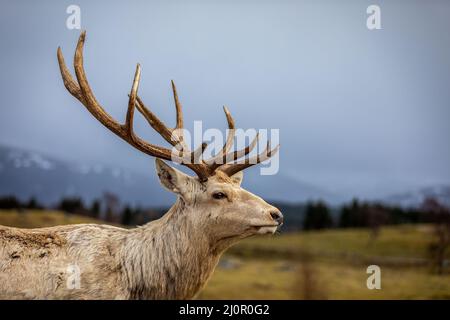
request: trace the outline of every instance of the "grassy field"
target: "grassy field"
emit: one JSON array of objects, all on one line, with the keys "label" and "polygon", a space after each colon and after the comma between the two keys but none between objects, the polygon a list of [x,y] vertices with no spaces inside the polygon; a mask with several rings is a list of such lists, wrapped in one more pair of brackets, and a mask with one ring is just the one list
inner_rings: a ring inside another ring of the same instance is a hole
[{"label": "grassy field", "polygon": [[310,262],[306,268],[302,264],[289,261],[247,259],[239,262],[238,266],[233,269],[218,268],[205,289],[199,295],[198,299],[450,299],[450,276],[430,275],[428,268],[403,268],[385,267],[381,265],[381,290],[369,290],[366,286],[367,275],[366,266],[343,263],[336,261],[332,263],[316,261]]},{"label": "grassy field", "polygon": [[[344,229],[294,233],[269,237],[249,238],[230,250],[234,255],[251,257],[257,254],[280,258],[285,257],[294,257],[305,251],[318,256],[343,259],[347,257],[354,259],[358,258],[366,260],[386,259],[399,260],[414,260],[427,258],[427,247],[432,239],[432,227],[427,225],[401,225],[397,226],[387,226],[382,228],[376,238],[372,238],[368,229]],[[446,254],[450,259],[450,251]]]},{"label": "grassy field", "polygon": [[[277,235],[272,237],[258,237],[249,239],[230,249],[223,258],[207,286],[199,295],[198,299],[450,299],[450,274],[438,275],[431,273],[427,259],[427,247],[433,238],[431,226],[423,225],[403,225],[382,228],[377,237],[372,238],[369,231],[364,229],[332,230]],[[102,223],[93,219],[56,212],[31,211],[25,214],[11,211],[0,211],[0,224],[19,227],[37,227],[78,223]],[[378,264],[381,269],[381,290],[368,290],[366,284],[367,276],[366,269],[369,264]],[[450,251],[446,255],[450,260]]]},{"label": "grassy field", "polygon": [[[439,275],[431,273],[427,257],[427,247],[433,238],[431,225],[401,225],[382,228],[376,238],[372,238],[368,229],[332,230],[296,233],[269,237],[251,238],[230,249],[206,288],[200,295],[199,299],[388,299],[450,299],[450,273]],[[373,263],[381,267],[381,290],[368,290],[366,284],[368,275],[365,269]],[[447,258],[450,259],[450,252],[447,251]]]}]

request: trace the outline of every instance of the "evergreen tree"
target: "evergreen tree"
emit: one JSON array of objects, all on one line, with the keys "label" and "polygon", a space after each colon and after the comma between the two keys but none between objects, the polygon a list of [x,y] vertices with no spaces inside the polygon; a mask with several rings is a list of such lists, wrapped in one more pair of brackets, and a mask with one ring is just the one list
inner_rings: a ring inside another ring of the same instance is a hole
[{"label": "evergreen tree", "polygon": [[95,199],[92,204],[90,210],[91,216],[98,219],[100,217],[101,205],[99,200],[97,199]]},{"label": "evergreen tree", "polygon": [[134,213],[130,207],[128,206],[126,206],[123,211],[122,214],[122,219],[121,223],[124,225],[132,225],[134,222]]},{"label": "evergreen tree", "polygon": [[316,203],[309,202],[306,207],[305,218],[303,222],[303,227],[305,230],[316,229],[321,229],[328,228],[332,227],[333,223],[329,208],[327,206],[324,202],[320,201]]}]

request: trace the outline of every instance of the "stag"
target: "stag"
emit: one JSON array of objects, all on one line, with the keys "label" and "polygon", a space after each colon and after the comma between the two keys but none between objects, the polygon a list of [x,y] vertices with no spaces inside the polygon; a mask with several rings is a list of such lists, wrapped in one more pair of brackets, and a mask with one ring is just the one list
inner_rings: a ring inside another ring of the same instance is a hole
[{"label": "stag", "polygon": [[[228,110],[224,107],[229,129],[228,136],[221,150],[208,160],[200,158],[206,147],[206,143],[192,151],[183,140],[183,114],[175,85],[172,81],[176,112],[176,128],[168,127],[146,107],[137,94],[141,71],[138,63],[130,93],[125,123],[121,124],[112,118],[97,101],[88,82],[83,65],[83,48],[86,36],[84,31],[79,37],[74,58],[75,80],[67,68],[60,47],[57,51],[58,62],[65,87],[103,125],[138,150],[156,158],[156,171],[162,185],[177,196],[176,202],[162,218],[133,229],[127,229],[106,225],[91,224],[69,225],[35,229],[23,229],[0,226],[0,298],[47,299],[187,299],[194,298],[210,278],[223,252],[241,239],[258,234],[273,234],[284,220],[280,211],[257,196],[240,187],[244,169],[266,160],[278,151],[278,146],[270,150],[270,143],[264,151],[255,156],[249,157],[258,137],[242,150],[231,151],[235,129],[234,121]],[[136,108],[148,122],[173,148],[169,149],[146,142],[134,133],[133,121]],[[166,164],[163,160],[178,162],[192,170],[196,175],[190,176]]]}]

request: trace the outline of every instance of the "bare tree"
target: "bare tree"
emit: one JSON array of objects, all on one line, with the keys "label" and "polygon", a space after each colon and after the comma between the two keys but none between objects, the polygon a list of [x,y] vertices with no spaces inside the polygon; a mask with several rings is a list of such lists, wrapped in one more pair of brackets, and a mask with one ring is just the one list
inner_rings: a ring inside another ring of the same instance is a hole
[{"label": "bare tree", "polygon": [[427,220],[433,224],[433,233],[434,239],[430,244],[428,249],[433,269],[439,274],[443,274],[445,270],[447,253],[450,247],[450,210],[446,207],[442,205],[434,198],[426,198],[421,208],[427,213]]},{"label": "bare tree", "polygon": [[109,192],[104,192],[103,195],[103,199],[105,206],[105,221],[110,222],[119,222],[120,198],[116,194]]},{"label": "bare tree", "polygon": [[298,272],[295,281],[294,280],[293,297],[294,299],[307,300],[320,300],[327,299],[326,291],[321,282],[319,276],[318,271],[314,263],[314,256],[309,252],[302,250],[299,256],[300,263]]},{"label": "bare tree", "polygon": [[378,238],[380,231],[382,225],[386,224],[388,220],[388,216],[385,210],[382,208],[378,206],[372,206],[374,205],[366,207],[367,225],[369,226],[370,232],[369,240],[368,244],[370,245],[374,243],[374,241]]}]

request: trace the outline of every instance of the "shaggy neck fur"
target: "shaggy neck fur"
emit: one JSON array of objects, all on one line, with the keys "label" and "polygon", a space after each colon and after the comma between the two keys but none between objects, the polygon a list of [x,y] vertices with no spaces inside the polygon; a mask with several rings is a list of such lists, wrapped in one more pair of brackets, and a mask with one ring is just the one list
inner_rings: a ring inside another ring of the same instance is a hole
[{"label": "shaggy neck fur", "polygon": [[215,244],[211,242],[203,228],[193,225],[188,216],[193,209],[185,205],[182,199],[178,199],[174,206],[160,219],[147,224],[134,230],[126,240],[123,249],[121,266],[124,271],[124,280],[130,290],[130,299],[191,299],[200,291],[211,275],[222,253],[225,248],[221,245],[220,251]]}]

